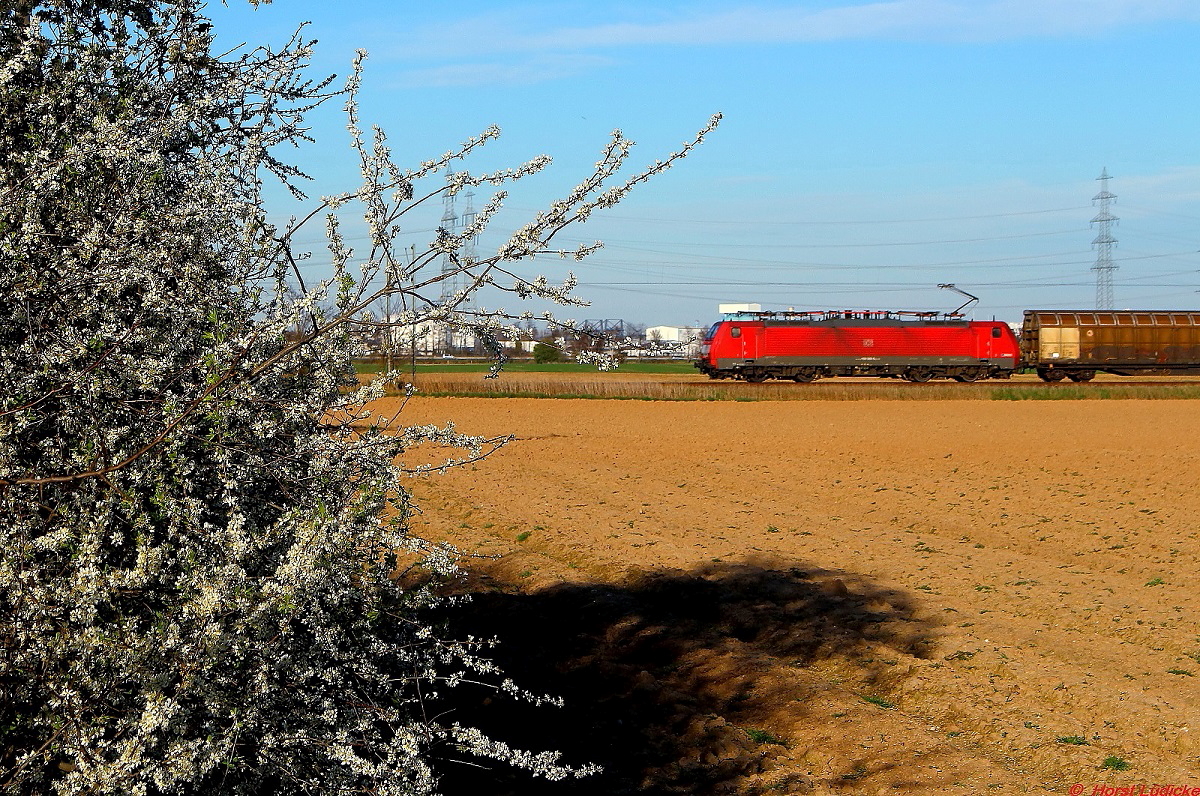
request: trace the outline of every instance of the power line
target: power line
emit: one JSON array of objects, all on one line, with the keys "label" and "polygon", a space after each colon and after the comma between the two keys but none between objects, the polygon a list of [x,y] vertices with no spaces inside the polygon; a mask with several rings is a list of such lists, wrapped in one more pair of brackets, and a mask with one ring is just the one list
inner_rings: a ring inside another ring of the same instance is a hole
[{"label": "power line", "polygon": [[[706,226],[718,225],[731,226],[830,226],[922,223],[950,221],[983,220],[1070,212],[1075,213],[1087,206],[1074,206],[1072,207],[990,214],[961,216],[895,219],[831,220],[802,220],[780,221],[746,220],[703,220],[691,218],[657,218],[645,216],[633,216],[617,215],[606,212],[596,217],[607,219],[662,224],[700,224]],[[532,208],[514,208],[521,212],[538,212]]]},{"label": "power line", "polygon": [[[823,282],[805,281],[727,281],[715,282],[693,281],[645,282],[582,282],[578,283],[580,287],[612,288],[619,287],[667,287],[671,286],[694,287],[718,287],[722,288],[735,287],[745,288],[776,287],[841,287],[858,286],[864,290],[900,288],[915,288],[928,289],[928,286],[906,283]],[[1051,282],[1028,280],[1008,282],[986,282],[972,283],[973,287],[984,287],[1010,289],[1019,288],[1081,286],[1092,285],[1091,281]],[[1195,288],[1198,282],[1188,283],[1139,283],[1137,287],[1162,287]]]},{"label": "power line", "polygon": [[[652,245],[681,246],[694,246],[708,248],[727,246],[738,248],[826,249],[895,247],[990,242],[1062,235],[1078,235],[1079,227],[1064,230],[973,238],[914,241],[901,241],[858,243],[799,244],[795,243],[763,244],[750,244],[730,243],[654,241],[646,242]],[[650,249],[644,249],[627,245],[630,241],[618,242],[612,247],[654,253],[673,253]],[[563,238],[564,243],[587,243],[591,240]],[[641,243],[639,240],[631,243]],[[610,245],[611,238],[606,244]]]}]

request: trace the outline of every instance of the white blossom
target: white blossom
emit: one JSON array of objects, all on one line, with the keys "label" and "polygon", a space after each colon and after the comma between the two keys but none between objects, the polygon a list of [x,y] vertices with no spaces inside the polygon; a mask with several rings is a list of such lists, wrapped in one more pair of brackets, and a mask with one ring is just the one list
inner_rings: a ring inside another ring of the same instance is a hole
[{"label": "white blossom", "polygon": [[[410,170],[395,165],[383,131],[364,132],[357,103],[364,53],[357,55],[344,91],[304,76],[313,48],[300,31],[282,46],[218,55],[199,0],[70,3],[30,0],[0,14],[0,386],[0,790],[25,793],[93,794],[435,792],[431,746],[451,741],[470,755],[499,760],[551,778],[588,774],[592,766],[564,764],[553,752],[523,752],[422,708],[439,688],[482,682],[513,698],[553,702],[503,678],[486,655],[488,640],[442,638],[427,612],[446,603],[438,587],[457,572],[458,551],[409,534],[414,507],[402,480],[479,460],[510,440],[465,435],[453,426],[410,425],[367,409],[401,374],[360,385],[353,368],[355,326],[447,324],[493,339],[521,334],[511,322],[534,315],[464,307],[484,285],[580,307],[574,274],[559,284],[517,276],[509,264],[549,254],[583,259],[600,244],[558,250],[554,237],[686,154],[711,130],[715,120],[681,150],[628,178],[619,177],[632,143],[615,132],[593,175],[514,232],[496,252],[474,260],[463,247],[495,219],[507,193],[499,189],[467,230],[438,236],[413,258],[394,250],[397,232],[410,210],[446,193],[523,179],[550,164],[542,155],[508,171],[439,173],[499,136],[495,127]],[[316,201],[310,213],[278,229],[268,221],[261,199],[264,178],[274,175],[300,196],[304,174],[274,155],[280,145],[307,140],[304,112],[333,97],[342,97],[362,183]],[[305,284],[292,239],[310,220],[325,219],[331,279]],[[369,237],[361,252],[346,244],[337,210],[362,210]],[[394,318],[371,312],[388,295],[404,299]],[[434,464],[413,464],[418,445],[447,453]],[[441,281],[464,276],[467,287],[442,301]],[[451,276],[438,266],[444,253],[461,271]],[[424,577],[392,580],[401,569]]]}]

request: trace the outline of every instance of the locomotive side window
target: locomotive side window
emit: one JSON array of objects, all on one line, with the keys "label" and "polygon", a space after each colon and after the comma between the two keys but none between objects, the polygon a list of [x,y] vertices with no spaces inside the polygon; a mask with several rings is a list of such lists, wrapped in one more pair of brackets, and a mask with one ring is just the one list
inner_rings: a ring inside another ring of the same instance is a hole
[{"label": "locomotive side window", "polygon": [[741,331],[740,327],[731,327],[730,333],[733,338],[739,338],[741,335]]},{"label": "locomotive side window", "polygon": [[1001,337],[1001,329],[998,327],[993,327],[991,333],[992,337],[997,339]]}]

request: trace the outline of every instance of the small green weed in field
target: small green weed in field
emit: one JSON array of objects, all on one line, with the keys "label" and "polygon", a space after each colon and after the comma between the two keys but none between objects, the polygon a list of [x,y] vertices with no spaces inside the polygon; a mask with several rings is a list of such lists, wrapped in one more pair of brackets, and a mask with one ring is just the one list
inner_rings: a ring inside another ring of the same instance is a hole
[{"label": "small green weed in field", "polygon": [[1150,587],[1161,585],[1165,583],[1164,579],[1160,577],[1154,577],[1145,584],[1145,586]]},{"label": "small green weed in field", "polygon": [[896,707],[894,703],[892,703],[881,697],[873,695],[861,695],[862,700],[875,705],[883,709],[890,710]]},{"label": "small green weed in field", "polygon": [[767,731],[753,728],[745,728],[745,732],[750,739],[758,744],[768,744],[786,746],[786,742]]},{"label": "small green weed in field", "polygon": [[1058,743],[1072,745],[1088,745],[1088,741],[1081,736],[1075,735],[1073,736],[1064,736],[1056,738]]},{"label": "small green weed in field", "polygon": [[1179,675],[1188,676],[1190,677],[1195,675],[1190,670],[1178,669],[1168,669],[1167,672],[1172,674]]},{"label": "small green weed in field", "polygon": [[531,537],[531,533],[528,531],[524,531],[516,535],[516,541],[520,542],[524,542]]},{"label": "small green weed in field", "polygon": [[1122,758],[1115,756],[1109,756],[1102,763],[1101,768],[1116,771],[1125,771],[1132,768],[1132,764]]}]

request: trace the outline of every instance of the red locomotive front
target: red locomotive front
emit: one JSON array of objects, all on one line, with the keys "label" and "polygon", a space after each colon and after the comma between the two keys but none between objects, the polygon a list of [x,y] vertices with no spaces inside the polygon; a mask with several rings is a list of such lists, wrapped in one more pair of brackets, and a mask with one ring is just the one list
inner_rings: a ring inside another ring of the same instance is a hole
[{"label": "red locomotive front", "polygon": [[958,317],[919,313],[908,315],[884,312],[843,311],[812,313],[739,313],[713,325],[705,338],[701,355],[694,365],[712,378],[734,378],[757,382],[772,378],[805,382],[828,376],[871,376],[898,377],[918,382],[940,377],[972,382],[984,378],[1008,378],[1018,365],[1019,345],[1012,328],[1000,321],[967,321]]}]

